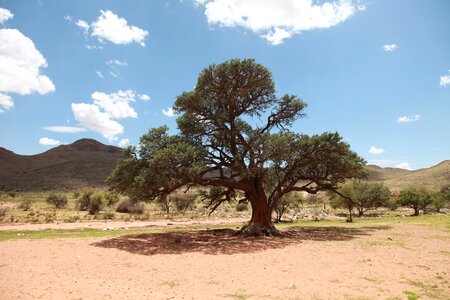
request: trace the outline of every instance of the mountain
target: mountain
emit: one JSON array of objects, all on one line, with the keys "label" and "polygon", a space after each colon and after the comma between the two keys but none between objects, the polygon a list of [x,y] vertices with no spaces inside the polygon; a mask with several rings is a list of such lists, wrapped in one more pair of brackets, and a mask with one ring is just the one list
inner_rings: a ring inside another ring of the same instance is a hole
[{"label": "mountain", "polygon": [[366,166],[366,168],[369,172],[369,180],[383,183],[392,190],[400,190],[410,186],[427,188],[433,190],[438,190],[447,185],[450,185],[450,160],[446,160],[438,164],[429,168],[420,169],[412,171],[396,168],[383,168],[373,165]]},{"label": "mountain", "polygon": [[109,146],[92,139],[81,139],[71,144],[58,146],[40,154],[27,156],[17,154],[4,148],[0,148],[0,189],[7,190],[29,191],[54,189],[63,190],[70,190],[85,187],[96,187],[105,185],[105,180],[122,157],[123,149],[113,146]]}]

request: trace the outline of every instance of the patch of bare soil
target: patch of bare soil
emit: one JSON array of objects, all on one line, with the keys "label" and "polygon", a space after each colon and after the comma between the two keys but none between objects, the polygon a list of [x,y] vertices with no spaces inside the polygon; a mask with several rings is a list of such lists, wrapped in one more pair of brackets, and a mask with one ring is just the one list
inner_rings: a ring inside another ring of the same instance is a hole
[{"label": "patch of bare soil", "polygon": [[284,237],[244,238],[233,235],[234,231],[228,230],[195,231],[182,233],[142,234],[114,238],[94,239],[22,240],[0,242],[0,299],[249,299],[345,299],[362,298],[367,299],[407,298],[407,293],[414,293],[422,299],[447,299],[450,294],[450,233],[421,226],[398,224],[391,228],[349,227],[344,228],[330,227],[293,229]]}]

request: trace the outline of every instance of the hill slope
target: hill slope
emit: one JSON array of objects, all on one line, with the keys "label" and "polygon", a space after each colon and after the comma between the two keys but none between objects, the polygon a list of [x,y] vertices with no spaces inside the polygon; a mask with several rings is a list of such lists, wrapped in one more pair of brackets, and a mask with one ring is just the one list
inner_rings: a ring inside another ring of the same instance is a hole
[{"label": "hill slope", "polygon": [[381,168],[377,166],[371,165],[366,166],[366,168],[369,172],[369,180],[383,183],[392,190],[400,190],[410,186],[423,187],[434,190],[438,190],[442,187],[450,184],[450,160],[446,160],[436,165],[429,168],[426,168],[412,171],[395,168]]},{"label": "hill slope", "polygon": [[104,145],[95,140],[89,139],[81,139],[72,144],[59,146],[40,154],[28,156],[18,155],[4,148],[0,148],[0,188],[4,190],[13,190],[26,191],[55,189],[64,190],[75,189],[88,186],[92,187],[103,186],[106,179],[122,156],[122,149],[117,147]]}]

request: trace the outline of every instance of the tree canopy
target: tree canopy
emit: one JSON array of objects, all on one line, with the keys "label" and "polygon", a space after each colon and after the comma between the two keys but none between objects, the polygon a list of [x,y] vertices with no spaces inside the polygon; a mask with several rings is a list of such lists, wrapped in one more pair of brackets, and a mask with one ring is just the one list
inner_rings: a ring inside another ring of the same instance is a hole
[{"label": "tree canopy", "polygon": [[272,225],[271,214],[276,204],[284,195],[294,191],[316,193],[322,190],[337,191],[339,185],[350,178],[364,177],[364,160],[351,150],[338,133],[325,133],[311,136],[293,132],[289,129],[296,120],[305,116],[306,103],[294,94],[277,97],[270,70],[250,59],[234,59],[218,65],[211,65],[202,71],[193,90],[182,93],[175,101],[174,110],[179,116],[177,120],[179,134],[170,135],[167,126],[151,129],[141,137],[139,150],[132,146],[127,149],[126,156],[118,165],[108,180],[112,189],[140,200],[162,199],[181,187],[202,186],[213,187],[207,197],[207,206],[213,210],[225,201],[241,198],[252,205],[252,216],[250,222],[240,230],[243,234],[260,235],[276,234],[278,230]]}]

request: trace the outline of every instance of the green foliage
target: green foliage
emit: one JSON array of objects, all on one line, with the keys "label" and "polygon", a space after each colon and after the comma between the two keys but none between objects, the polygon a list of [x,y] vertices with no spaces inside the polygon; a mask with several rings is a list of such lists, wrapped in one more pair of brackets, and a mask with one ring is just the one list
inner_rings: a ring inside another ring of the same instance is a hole
[{"label": "green foliage", "polygon": [[55,206],[56,208],[60,209],[66,207],[68,202],[66,195],[62,194],[57,194],[51,193],[46,199],[47,203],[48,203]]},{"label": "green foliage", "polygon": [[89,189],[82,191],[78,199],[77,200],[77,208],[81,211],[88,211],[90,215],[94,215],[96,214],[104,207],[105,203],[104,197],[102,193]]},{"label": "green foliage", "polygon": [[24,211],[29,211],[31,209],[33,202],[31,198],[26,197],[21,200],[18,206],[18,209],[20,209]]},{"label": "green foliage", "polygon": [[[275,87],[270,70],[250,59],[234,59],[218,65],[210,65],[201,72],[194,89],[183,93],[176,98],[174,109],[179,115],[177,121],[179,133],[171,136],[166,126],[151,129],[140,138],[139,152],[135,146],[126,149],[125,156],[108,179],[108,183],[115,192],[130,196],[133,200],[166,202],[168,196],[183,186],[211,186],[207,206],[213,211],[223,203],[238,200],[236,196],[241,195],[252,204],[252,210],[264,209],[270,211],[284,195],[294,191],[303,191],[314,193],[324,190],[334,190],[349,178],[359,178],[367,175],[363,169],[365,161],[352,151],[337,132],[310,136],[289,131],[289,127],[298,119],[305,116],[306,103],[296,96],[287,94],[279,97],[275,94]],[[264,214],[266,223],[271,223],[270,214]]]},{"label": "green foliage", "polygon": [[95,193],[91,195],[90,198],[88,209],[89,214],[94,215],[96,214],[103,208],[104,204],[104,196],[100,193]]},{"label": "green foliage", "polygon": [[292,193],[286,194],[278,201],[274,209],[275,215],[275,221],[277,222],[281,222],[283,217],[286,213],[298,210],[300,207],[300,205],[304,200],[300,194],[293,192]]},{"label": "green foliage", "polygon": [[440,191],[440,192],[435,195],[434,194],[432,206],[439,212],[444,208],[448,208],[450,205],[450,186],[444,186]]},{"label": "green foliage", "polygon": [[395,197],[390,197],[385,203],[385,207],[386,207],[390,210],[395,211],[398,207],[399,209],[400,205],[398,201]]},{"label": "green foliage", "polygon": [[120,199],[118,194],[113,192],[108,192],[104,194],[105,200],[105,204],[108,206],[113,206],[117,203],[118,203]]},{"label": "green foliage", "polygon": [[417,189],[412,187],[401,191],[398,200],[399,204],[403,206],[407,206],[414,209],[414,216],[419,215],[420,210],[426,209],[433,201],[433,196],[431,192],[427,190],[423,189]]}]

